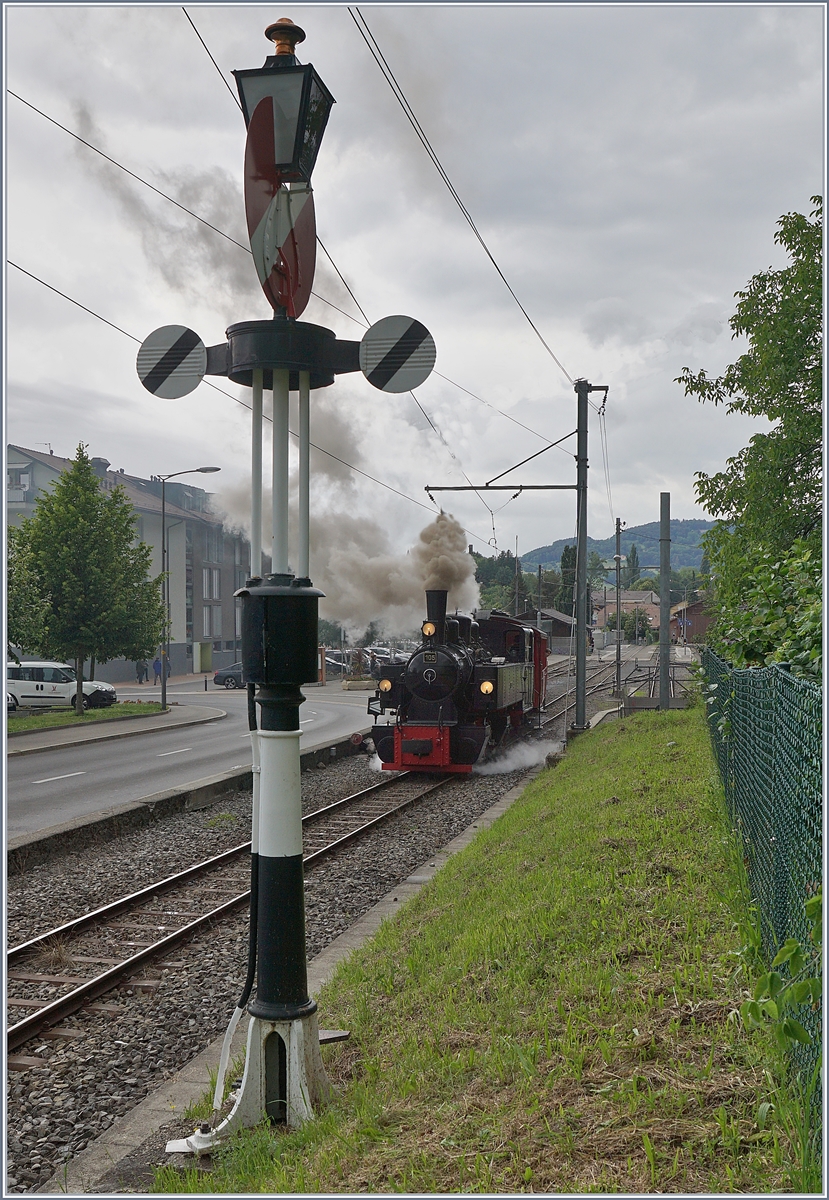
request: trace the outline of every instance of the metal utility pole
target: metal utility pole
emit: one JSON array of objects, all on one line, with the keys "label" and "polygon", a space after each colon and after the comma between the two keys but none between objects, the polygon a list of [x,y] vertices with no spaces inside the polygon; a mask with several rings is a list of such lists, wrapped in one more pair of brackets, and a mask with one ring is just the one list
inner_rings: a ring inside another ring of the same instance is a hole
[{"label": "metal utility pole", "polygon": [[575,719],[571,727],[574,732],[579,732],[589,727],[586,718],[586,663],[588,615],[587,609],[587,525],[588,417],[588,394],[598,390],[608,392],[606,387],[590,385],[587,380],[578,379],[573,386],[578,398],[577,411],[577,524],[576,601],[576,678]]},{"label": "metal utility pole", "polygon": [[541,629],[541,622],[542,618],[541,614],[542,610],[542,564],[539,562],[538,569],[538,601],[537,605],[538,609],[538,628]]},{"label": "metal utility pole", "polygon": [[670,555],[670,493],[660,493],[660,635],[659,640],[660,688],[659,709],[664,710],[669,709],[670,675],[670,575],[671,570]]},{"label": "metal utility pole", "polygon": [[620,519],[616,518],[615,572],[616,576],[616,660],[615,691],[616,697],[621,697],[621,531],[622,523]]}]

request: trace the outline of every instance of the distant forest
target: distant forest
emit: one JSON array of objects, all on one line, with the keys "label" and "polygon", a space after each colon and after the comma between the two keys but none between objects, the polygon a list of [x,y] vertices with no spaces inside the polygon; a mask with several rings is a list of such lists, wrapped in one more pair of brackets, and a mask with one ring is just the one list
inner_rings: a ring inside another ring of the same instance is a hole
[{"label": "distant forest", "polygon": [[[673,569],[688,567],[700,570],[703,552],[700,543],[701,535],[713,526],[713,521],[691,519],[687,520],[671,519],[671,564]],[[659,522],[655,521],[622,530],[621,543],[621,554],[628,555],[632,543],[636,545],[639,561],[642,566],[659,563]],[[539,563],[545,568],[559,567],[562,551],[565,546],[575,544],[575,538],[557,540],[551,545],[540,547],[521,555],[522,568],[526,571],[537,570]],[[615,553],[615,535],[601,540],[587,538],[588,553],[595,550],[603,560],[610,561]]]}]

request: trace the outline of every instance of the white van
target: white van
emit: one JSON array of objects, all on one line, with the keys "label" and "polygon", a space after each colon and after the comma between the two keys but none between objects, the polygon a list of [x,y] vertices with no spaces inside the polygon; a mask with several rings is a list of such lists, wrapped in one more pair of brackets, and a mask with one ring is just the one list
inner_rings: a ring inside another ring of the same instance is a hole
[{"label": "white van", "polygon": [[[25,662],[20,664],[7,663],[7,692],[12,697],[15,707],[47,707],[57,706],[68,707],[73,704],[76,693],[76,677],[74,668],[58,662]],[[83,708],[110,706],[117,701],[116,689],[110,684],[98,681],[88,682],[83,683]]]}]

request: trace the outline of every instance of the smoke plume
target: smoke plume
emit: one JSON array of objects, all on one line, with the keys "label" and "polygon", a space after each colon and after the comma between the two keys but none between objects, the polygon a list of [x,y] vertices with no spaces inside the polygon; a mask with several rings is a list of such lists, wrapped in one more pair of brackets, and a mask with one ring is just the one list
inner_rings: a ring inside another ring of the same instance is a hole
[{"label": "smoke plume", "polygon": [[[314,513],[311,518],[311,579],[326,595],[320,606],[320,616],[341,623],[351,635],[362,633],[373,620],[389,635],[406,635],[418,629],[425,613],[425,589],[447,588],[449,608],[471,609],[478,605],[479,589],[474,577],[475,563],[468,553],[463,529],[450,514],[441,513],[420,534],[414,547],[403,554],[391,547],[387,533],[372,521],[338,511]],[[249,492],[241,486],[221,490],[214,496],[214,508],[224,516],[226,526],[249,533]],[[271,540],[271,497],[266,493],[263,502],[263,548],[268,554]],[[295,525],[292,521],[289,551],[292,565],[296,563]]]}]

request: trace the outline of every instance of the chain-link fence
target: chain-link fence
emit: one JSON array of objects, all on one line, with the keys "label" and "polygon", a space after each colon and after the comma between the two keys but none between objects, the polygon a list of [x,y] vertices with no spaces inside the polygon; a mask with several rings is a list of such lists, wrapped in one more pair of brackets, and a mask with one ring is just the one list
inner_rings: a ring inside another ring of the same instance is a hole
[{"label": "chain-link fence", "polygon": [[[796,677],[780,666],[736,670],[705,646],[701,658],[709,685],[708,719],[716,758],[724,785],[729,815],[741,844],[752,897],[760,920],[765,955],[769,964],[779,948],[788,938],[797,938],[804,946],[809,944],[804,902],[820,888],[822,873],[822,687]],[[795,1044],[792,1051],[795,1064],[810,1079],[822,1047],[820,1014],[803,1005],[795,1015],[813,1037],[811,1045]]]}]

